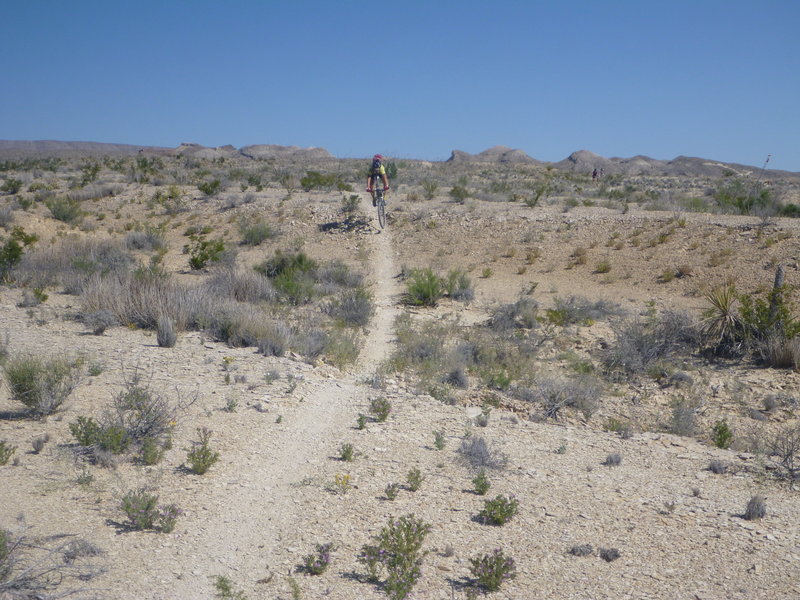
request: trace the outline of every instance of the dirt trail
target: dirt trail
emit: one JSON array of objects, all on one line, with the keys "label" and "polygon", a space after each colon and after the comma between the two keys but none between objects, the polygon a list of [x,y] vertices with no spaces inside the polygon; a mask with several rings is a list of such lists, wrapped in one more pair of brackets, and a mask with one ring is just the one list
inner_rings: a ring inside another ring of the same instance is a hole
[{"label": "dirt trail", "polygon": [[[398,291],[390,231],[376,229],[371,239],[372,272],[370,276],[376,309],[360,358],[352,373],[338,379],[302,381],[293,394],[302,399],[291,411],[283,413],[280,425],[270,428],[269,437],[258,431],[240,433],[236,457],[237,471],[221,474],[212,488],[198,490],[199,504],[194,510],[196,522],[186,527],[187,534],[180,544],[193,561],[181,560],[176,569],[183,571],[177,580],[164,581],[168,586],[153,594],[154,582],[147,586],[153,598],[182,597],[207,597],[210,583],[202,574],[213,573],[226,574],[235,578],[242,574],[263,576],[282,575],[295,566],[297,553],[312,550],[303,546],[298,525],[302,517],[297,511],[303,508],[293,501],[293,487],[315,479],[324,462],[337,455],[343,434],[368,403],[369,387],[364,383],[389,353]],[[159,555],[155,554],[149,567],[159,572]],[[129,590],[133,597],[143,597],[144,590]],[[364,209],[370,215],[372,208],[365,203]]]}]

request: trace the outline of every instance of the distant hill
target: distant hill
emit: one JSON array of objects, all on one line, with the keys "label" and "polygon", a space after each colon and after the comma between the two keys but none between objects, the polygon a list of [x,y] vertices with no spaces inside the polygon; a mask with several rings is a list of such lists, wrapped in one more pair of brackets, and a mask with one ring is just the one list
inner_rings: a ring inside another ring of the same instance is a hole
[{"label": "distant hill", "polygon": [[[454,149],[446,163],[468,163],[519,164],[551,166],[555,169],[590,174],[594,169],[603,170],[605,174],[675,176],[698,177],[719,177],[731,174],[746,176],[758,172],[760,167],[721,162],[703,158],[680,156],[670,160],[661,160],[639,155],[629,158],[607,158],[586,150],[578,150],[559,162],[546,162],[535,159],[521,150],[502,146],[495,146],[477,154],[472,154]],[[123,156],[134,156],[139,154],[173,156],[191,156],[208,159],[242,157],[257,159],[276,159],[285,158],[314,160],[335,159],[325,148],[272,145],[262,144],[245,146],[238,149],[231,145],[215,147],[207,147],[194,143],[183,143],[175,148],[91,142],[46,140],[32,141],[0,140],[0,160],[40,157]],[[768,169],[769,178],[800,178],[800,173]]]},{"label": "distant hill", "polygon": [[312,159],[332,158],[331,154],[323,148],[302,148],[295,146],[263,145],[253,145],[237,149],[230,145],[215,147],[207,147],[194,143],[183,143],[175,148],[91,142],[43,140],[37,141],[24,141],[0,140],[0,159],[47,157],[103,156],[132,156],[140,154],[172,156],[180,155],[211,159],[226,157],[244,156],[249,158],[302,157]]},{"label": "distant hill", "polygon": [[[719,177],[730,174],[746,176],[759,171],[760,167],[744,165],[736,163],[727,163],[700,158],[680,156],[672,160],[660,160],[641,155],[628,158],[607,158],[587,150],[581,150],[574,152],[561,161],[551,163],[540,161],[529,156],[521,150],[515,150],[502,146],[496,146],[474,155],[460,150],[453,150],[447,162],[458,163],[519,163],[551,166],[560,170],[590,174],[594,169],[603,170],[605,174],[677,176],[696,177]],[[768,169],[769,178],[800,177],[800,173]]]}]

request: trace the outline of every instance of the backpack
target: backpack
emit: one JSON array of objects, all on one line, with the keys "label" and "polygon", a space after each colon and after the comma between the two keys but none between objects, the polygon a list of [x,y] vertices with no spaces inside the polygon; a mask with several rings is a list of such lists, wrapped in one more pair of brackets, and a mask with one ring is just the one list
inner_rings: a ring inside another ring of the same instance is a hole
[{"label": "backpack", "polygon": [[376,175],[380,174],[380,169],[382,164],[380,160],[378,159],[374,159],[372,163],[371,174]]}]

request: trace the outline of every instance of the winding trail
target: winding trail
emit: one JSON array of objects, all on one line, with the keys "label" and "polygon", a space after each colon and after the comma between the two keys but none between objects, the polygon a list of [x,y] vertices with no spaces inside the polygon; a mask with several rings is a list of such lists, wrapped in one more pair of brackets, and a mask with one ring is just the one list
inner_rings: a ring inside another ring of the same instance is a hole
[{"label": "winding trail", "polygon": [[[153,595],[155,584],[151,581],[147,596],[139,590],[129,590],[131,597],[174,598],[199,598],[208,596],[209,588],[206,573],[261,574],[283,574],[296,563],[296,541],[303,510],[294,500],[293,487],[314,478],[323,463],[336,454],[344,431],[351,426],[368,401],[370,389],[366,382],[378,365],[390,352],[399,291],[393,257],[391,231],[374,229],[371,238],[372,272],[370,278],[376,309],[359,359],[352,372],[339,379],[310,378],[301,382],[293,395],[303,398],[283,413],[281,422],[265,430],[262,420],[256,419],[237,432],[236,450],[223,452],[232,458],[218,469],[220,474],[209,490],[209,481],[189,482],[200,504],[194,510],[196,522],[188,526],[179,553],[189,553],[195,567],[177,579],[169,581],[169,591],[162,588]],[[362,210],[376,221],[370,202],[362,200]],[[151,568],[160,571],[156,554]],[[181,567],[188,562],[181,558]]]}]

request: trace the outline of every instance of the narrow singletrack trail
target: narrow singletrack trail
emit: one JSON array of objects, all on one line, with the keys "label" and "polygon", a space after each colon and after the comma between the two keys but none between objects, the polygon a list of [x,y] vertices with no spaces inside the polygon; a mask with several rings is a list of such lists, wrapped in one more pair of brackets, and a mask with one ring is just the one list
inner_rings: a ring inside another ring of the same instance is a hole
[{"label": "narrow singletrack trail", "polygon": [[[231,458],[226,465],[218,465],[215,480],[193,484],[198,500],[192,524],[188,525],[181,544],[181,554],[189,554],[196,565],[193,574],[219,573],[250,578],[284,574],[296,563],[296,552],[311,550],[297,547],[303,507],[295,503],[293,487],[316,477],[324,463],[336,455],[344,432],[353,425],[359,412],[364,412],[370,397],[369,381],[376,368],[390,354],[399,293],[390,231],[377,229],[377,218],[370,202],[362,200],[362,210],[373,216],[370,283],[376,308],[359,359],[352,371],[339,379],[309,378],[300,382],[292,395],[303,399],[281,413],[281,423],[275,424],[273,414],[268,429],[261,418],[237,430],[236,447],[224,451]],[[131,597],[174,598],[199,598],[209,596],[209,582],[204,576],[184,577],[169,581],[169,590],[161,588],[154,594],[154,581],[144,595],[141,590],[129,590]],[[158,570],[158,555],[148,567]]]}]

